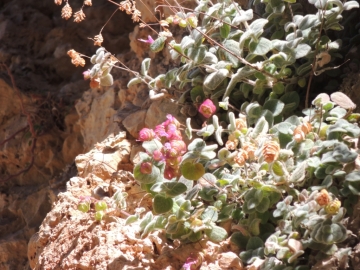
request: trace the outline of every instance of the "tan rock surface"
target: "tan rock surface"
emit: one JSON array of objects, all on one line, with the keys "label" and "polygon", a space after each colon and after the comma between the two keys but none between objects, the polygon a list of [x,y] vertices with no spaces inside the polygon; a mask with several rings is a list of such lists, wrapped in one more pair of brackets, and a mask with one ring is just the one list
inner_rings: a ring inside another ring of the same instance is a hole
[{"label": "tan rock surface", "polygon": [[[130,160],[131,144],[125,137],[125,133],[120,133],[116,136],[112,136],[97,145],[89,152],[76,158],[76,163],[79,173],[77,177],[71,178],[67,185],[66,191],[58,195],[58,200],[43,222],[38,233],[34,235],[29,243],[28,255],[32,269],[97,269],[180,269],[188,257],[197,256],[199,269],[242,269],[242,265],[236,254],[230,251],[230,245],[227,241],[217,244],[204,240],[200,242],[186,245],[175,245],[166,239],[161,232],[152,233],[145,238],[141,238],[139,232],[139,222],[125,225],[125,220],[129,214],[134,214],[138,207],[144,207],[147,211],[151,210],[151,198],[142,191],[130,172],[116,169],[128,163],[131,168]],[[108,207],[105,217],[101,222],[95,221],[93,210],[86,213],[80,212],[77,208],[81,196],[90,196],[106,201]],[[116,191],[127,192],[126,205],[122,210],[117,208],[112,197]]]}]

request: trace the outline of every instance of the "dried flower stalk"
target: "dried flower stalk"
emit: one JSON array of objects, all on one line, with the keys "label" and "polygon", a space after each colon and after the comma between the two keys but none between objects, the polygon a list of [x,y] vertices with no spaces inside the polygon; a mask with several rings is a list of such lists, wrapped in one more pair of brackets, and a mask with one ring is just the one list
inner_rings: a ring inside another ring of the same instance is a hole
[{"label": "dried flower stalk", "polygon": [[103,36],[100,34],[99,34],[95,36],[94,39],[94,45],[97,46],[101,46],[101,45],[103,41]]},{"label": "dried flower stalk", "polygon": [[72,64],[76,66],[76,67],[80,65],[80,66],[84,67],[85,63],[85,59],[82,58],[79,53],[72,49],[67,52],[67,54],[71,57],[72,61],[71,59]]},{"label": "dried flower stalk", "polygon": [[70,5],[68,4],[70,3],[66,3],[64,7],[62,9],[61,14],[62,18],[68,20],[72,15],[72,9]]},{"label": "dried flower stalk", "polygon": [[85,15],[82,9],[80,10],[74,14],[74,22],[78,23],[84,20],[86,16]]}]

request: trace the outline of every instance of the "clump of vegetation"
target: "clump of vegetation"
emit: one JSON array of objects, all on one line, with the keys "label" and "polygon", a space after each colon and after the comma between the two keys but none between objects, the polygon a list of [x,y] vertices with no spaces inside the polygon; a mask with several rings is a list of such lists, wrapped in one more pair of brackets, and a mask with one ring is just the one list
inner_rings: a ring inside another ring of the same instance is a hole
[{"label": "clump of vegetation", "polygon": [[[309,94],[312,78],[336,67],[333,62],[340,56],[337,52],[341,45],[341,40],[331,40],[327,34],[329,30],[341,30],[342,12],[360,6],[356,1],[343,2],[336,0],[308,0],[317,10],[316,14],[302,15],[302,6],[294,0],[260,0],[265,7],[263,18],[257,18],[252,9],[244,10],[236,1],[220,0],[215,3],[203,0],[193,10],[178,6],[169,7],[175,14],[159,22],[160,32],[141,41],[150,44],[150,50],[156,53],[168,47],[172,59],[179,65],[165,73],[152,77],[149,73],[151,58],[144,59],[139,73],[131,71],[135,76],[127,85],[148,84],[150,99],[164,98],[172,89],[183,93],[175,103],[188,105],[180,111],[187,116],[200,118],[205,122],[200,130],[193,129],[189,117],[184,126],[169,114],[166,121],[153,129],[145,128],[140,131],[139,137],[145,151],[139,154],[140,162],[135,166],[134,175],[141,187],[153,197],[153,211],[128,217],[127,223],[138,221],[143,237],[155,230],[163,230],[170,239],[193,243],[205,237],[219,243],[231,235],[231,241],[241,248],[240,257],[246,265],[262,260],[261,269],[306,269],[310,251],[320,259],[335,254],[340,258],[347,256],[349,250],[338,246],[349,237],[344,219],[350,213],[360,194],[360,172],[353,169],[357,155],[354,142],[360,135],[359,121],[360,115],[352,112],[356,105],[340,91],[331,95],[321,94],[308,106]],[[111,85],[113,80],[110,71],[119,62],[102,47],[91,58],[93,67],[84,73],[85,79],[90,79],[92,87]],[[169,29],[170,23],[188,29],[188,35],[184,35],[179,43],[174,40]],[[119,8],[141,20],[133,2],[123,1]],[[305,108],[301,117],[293,113],[300,104],[299,90],[306,87]],[[183,139],[182,129],[191,141],[187,146]],[[81,65],[81,60],[73,53],[73,61]],[[233,224],[231,232],[224,229],[227,223]]]}]

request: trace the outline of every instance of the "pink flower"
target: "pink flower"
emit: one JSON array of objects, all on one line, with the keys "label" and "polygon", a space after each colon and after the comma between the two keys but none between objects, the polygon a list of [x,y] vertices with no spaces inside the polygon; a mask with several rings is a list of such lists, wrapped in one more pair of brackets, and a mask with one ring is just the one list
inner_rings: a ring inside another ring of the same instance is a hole
[{"label": "pink flower", "polygon": [[192,267],[193,264],[195,268],[197,263],[197,257],[196,259],[192,253],[190,256],[190,257],[187,258],[185,263],[182,267],[186,270],[189,270],[196,269]]},{"label": "pink flower", "polygon": [[141,39],[137,39],[140,41],[145,43],[152,44],[154,42],[153,38],[149,35],[147,40]]},{"label": "pink flower", "polygon": [[143,174],[151,174],[152,170],[152,164],[149,162],[143,162],[142,164],[141,162],[140,168],[140,172]]},{"label": "pink flower", "polygon": [[200,106],[198,110],[204,117],[208,118],[212,116],[215,112],[216,111],[216,107],[213,102],[209,99],[206,99]]},{"label": "pink flower", "polygon": [[91,75],[90,77],[90,70],[86,70],[88,71],[85,71],[82,73],[84,78],[84,80],[90,79]]},{"label": "pink flower", "polygon": [[164,123],[161,124],[156,126],[154,130],[154,131],[156,135],[157,136],[161,139],[162,138],[167,138],[168,136],[167,131],[166,133]]},{"label": "pink flower", "polygon": [[166,166],[176,170],[180,169],[179,168],[179,166],[181,162],[182,158],[180,155],[179,157],[169,158],[166,160]]},{"label": "pink flower", "polygon": [[156,161],[160,161],[164,159],[164,157],[161,151],[159,150],[154,150],[153,155],[153,159]]},{"label": "pink flower", "polygon": [[178,175],[178,171],[179,173],[178,169],[175,169],[171,167],[167,166],[166,165],[164,172],[164,177],[169,180],[170,180]]},{"label": "pink flower", "polygon": [[140,130],[138,139],[140,140],[138,141],[149,141],[155,138],[156,134],[155,133],[152,129],[146,128],[144,128]]},{"label": "pink flower", "polygon": [[185,142],[181,140],[174,140],[170,142],[171,148],[175,150],[177,154],[177,155],[181,155],[185,154],[185,153],[187,149]]},{"label": "pink flower", "polygon": [[169,141],[178,140],[182,140],[182,136],[180,130],[179,131],[175,125],[176,124],[169,124],[166,129],[167,137],[167,138]]},{"label": "pink flower", "polygon": [[166,126],[170,124],[174,124],[178,129],[180,126],[180,122],[173,116],[169,114],[165,117],[167,117],[167,119],[164,123],[165,127]]}]

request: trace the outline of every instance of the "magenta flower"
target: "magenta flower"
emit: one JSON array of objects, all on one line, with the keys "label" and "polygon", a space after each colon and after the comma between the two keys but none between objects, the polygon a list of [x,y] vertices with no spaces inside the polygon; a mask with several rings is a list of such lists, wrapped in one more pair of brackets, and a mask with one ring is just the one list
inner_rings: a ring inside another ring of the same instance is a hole
[{"label": "magenta flower", "polygon": [[182,155],[186,153],[186,149],[187,149],[185,142],[181,140],[174,140],[170,142],[171,148],[176,151],[177,155],[176,153],[177,157],[178,155]]},{"label": "magenta flower", "polygon": [[170,124],[174,124],[178,129],[180,126],[180,122],[173,116],[169,114],[165,117],[167,117],[167,119],[164,123],[165,126],[168,126]]},{"label": "magenta flower", "polygon": [[140,130],[138,140],[141,141],[150,141],[155,138],[156,134],[155,133],[152,129],[146,128],[144,128]]},{"label": "magenta flower", "polygon": [[154,150],[153,155],[153,159],[156,161],[161,161],[165,158],[164,157],[161,151],[159,150]]},{"label": "magenta flower", "polygon": [[143,162],[142,164],[141,162],[140,168],[140,172],[143,174],[151,174],[152,170],[152,164],[149,162]]},{"label": "magenta flower", "polygon": [[192,268],[192,265],[196,266],[197,262],[197,258],[194,258],[194,257],[191,253],[190,257],[187,258],[185,264],[182,265],[184,266],[182,266],[184,270],[191,270],[195,268]]},{"label": "magenta flower", "polygon": [[200,106],[198,110],[204,117],[209,118],[214,114],[216,110],[216,106],[214,104],[210,99],[206,99]]},{"label": "magenta flower", "polygon": [[169,180],[170,180],[178,175],[178,169],[175,169],[171,167],[167,166],[166,165],[164,172],[164,177]]},{"label": "magenta flower", "polygon": [[137,39],[140,41],[145,43],[152,44],[154,42],[153,38],[149,35],[147,40],[141,39]]},{"label": "magenta flower", "polygon": [[84,78],[84,80],[90,79],[91,78],[90,71],[91,70],[86,70],[88,71],[85,71],[82,73]]}]

